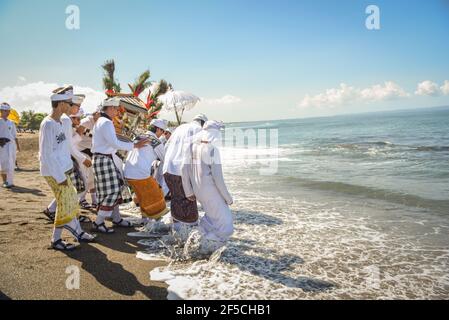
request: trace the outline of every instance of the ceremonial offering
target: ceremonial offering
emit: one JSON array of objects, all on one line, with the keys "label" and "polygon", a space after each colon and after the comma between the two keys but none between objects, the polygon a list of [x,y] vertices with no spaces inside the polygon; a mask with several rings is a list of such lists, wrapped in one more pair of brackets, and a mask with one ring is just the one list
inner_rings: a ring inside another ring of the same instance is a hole
[{"label": "ceremonial offering", "polygon": [[149,111],[145,107],[145,103],[137,97],[136,97],[131,94],[117,94],[113,95],[120,100],[120,111],[118,116],[113,119],[114,126],[116,130],[117,138],[122,141],[132,141],[139,133],[144,132],[145,128],[146,117]]}]

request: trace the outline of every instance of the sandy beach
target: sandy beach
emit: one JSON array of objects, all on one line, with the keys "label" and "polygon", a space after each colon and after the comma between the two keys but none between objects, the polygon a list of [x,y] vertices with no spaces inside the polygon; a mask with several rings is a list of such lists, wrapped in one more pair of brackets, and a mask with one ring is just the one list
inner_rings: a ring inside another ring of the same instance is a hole
[{"label": "sandy beach", "polygon": [[[113,236],[99,235],[96,244],[83,244],[72,253],[64,253],[50,250],[49,245],[52,225],[41,212],[51,200],[51,191],[39,174],[37,154],[38,146],[38,133],[35,134],[19,134],[19,140],[22,150],[18,155],[18,164],[22,171],[16,172],[15,181],[16,187],[11,190],[0,189],[0,218],[0,299],[147,299],[165,299],[168,294],[164,283],[150,281],[148,273],[154,268],[166,264],[162,262],[151,262],[135,259],[138,248],[137,241],[126,236],[127,230],[119,228]],[[78,266],[80,271],[80,289],[71,290],[66,289],[66,281],[69,276],[65,270],[71,266]],[[91,225],[83,225],[87,232]],[[72,241],[68,234],[64,233],[66,239]],[[90,213],[90,217],[95,217]]]}]

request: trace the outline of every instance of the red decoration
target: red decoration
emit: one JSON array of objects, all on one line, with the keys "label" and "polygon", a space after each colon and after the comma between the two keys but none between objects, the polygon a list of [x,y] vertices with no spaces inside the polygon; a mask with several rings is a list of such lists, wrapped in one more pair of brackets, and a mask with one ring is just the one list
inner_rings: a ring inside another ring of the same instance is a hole
[{"label": "red decoration", "polygon": [[149,110],[151,107],[155,102],[151,97],[151,92],[150,92],[147,97],[147,103],[145,104],[147,109]]}]

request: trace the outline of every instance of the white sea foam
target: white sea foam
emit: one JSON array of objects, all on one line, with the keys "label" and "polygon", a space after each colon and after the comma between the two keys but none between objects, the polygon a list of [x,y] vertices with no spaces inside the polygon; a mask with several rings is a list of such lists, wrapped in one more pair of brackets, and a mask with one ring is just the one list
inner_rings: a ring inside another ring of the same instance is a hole
[{"label": "white sea foam", "polygon": [[[235,208],[236,232],[225,248],[215,254],[208,260],[192,261],[180,259],[180,255],[172,252],[182,252],[182,248],[163,244],[156,244],[154,240],[145,240],[149,251],[165,249],[165,255],[172,255],[172,262],[167,268],[160,268],[150,275],[153,280],[162,281],[163,275],[168,274],[169,298],[184,299],[332,299],[371,298],[375,299],[412,298],[447,298],[449,294],[449,281],[447,273],[449,263],[449,247],[424,244],[418,235],[408,234],[399,228],[386,231],[380,226],[383,221],[364,215],[347,214],[344,208],[330,208],[328,203],[309,203],[296,200],[287,202],[280,197],[272,198],[256,192],[238,196],[238,204]],[[385,224],[408,226],[411,221],[389,220]]]},{"label": "white sea foam", "polygon": [[[168,285],[168,299],[416,299],[449,298],[449,240],[446,235],[449,227],[447,220],[435,220],[400,205],[359,203],[357,199],[340,198],[332,200],[320,196],[309,202],[282,196],[276,190],[271,193],[258,192],[261,179],[253,179],[241,173],[261,158],[279,161],[302,161],[293,156],[299,150],[288,148],[251,150],[231,148],[222,153],[226,179],[236,201],[232,209],[235,215],[235,233],[226,246],[218,250],[208,259],[196,260],[186,253],[182,244],[174,236],[166,235],[159,239],[143,239],[138,242],[143,247],[138,258],[151,259],[157,257],[170,261],[168,266],[151,270],[150,276],[153,281],[165,281]],[[374,148],[365,150],[374,156],[379,150]]]}]

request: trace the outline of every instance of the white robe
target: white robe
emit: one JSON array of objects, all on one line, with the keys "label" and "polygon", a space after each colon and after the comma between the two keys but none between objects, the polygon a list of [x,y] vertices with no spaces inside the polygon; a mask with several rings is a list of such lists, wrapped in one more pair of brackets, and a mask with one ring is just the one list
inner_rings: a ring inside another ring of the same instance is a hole
[{"label": "white robe", "polygon": [[193,122],[181,125],[177,128],[168,141],[166,145],[165,160],[163,166],[163,174],[168,173],[173,175],[182,176],[181,168],[185,152],[189,147],[193,140],[193,136],[200,132],[202,129],[201,125],[198,122],[194,121]]},{"label": "white robe", "polygon": [[[182,178],[184,191],[187,197],[195,195],[197,199],[201,204],[205,212],[205,216],[199,221],[199,229],[205,239],[223,243],[227,241],[233,233],[233,218],[229,206],[234,202],[226,186],[224,181],[220,156],[218,149],[210,144],[198,143],[193,143],[187,154],[186,159],[191,159],[194,161],[185,161],[182,166]],[[206,159],[211,159],[210,155],[215,160],[211,162]]]},{"label": "white robe", "polygon": [[147,135],[151,135],[155,141],[153,145],[148,145],[142,148],[138,149],[136,148],[129,152],[126,159],[124,167],[124,176],[128,179],[142,180],[150,177],[152,172],[151,173],[154,161],[159,161],[163,162],[165,155],[164,145],[162,144],[154,133],[150,132]]},{"label": "white robe", "polygon": [[17,149],[15,140],[17,134],[15,125],[12,121],[8,120],[4,120],[0,117],[0,138],[7,138],[11,141],[4,146],[0,148],[0,172],[7,175],[7,181],[9,184],[13,184],[14,171],[16,159],[16,153]]}]

